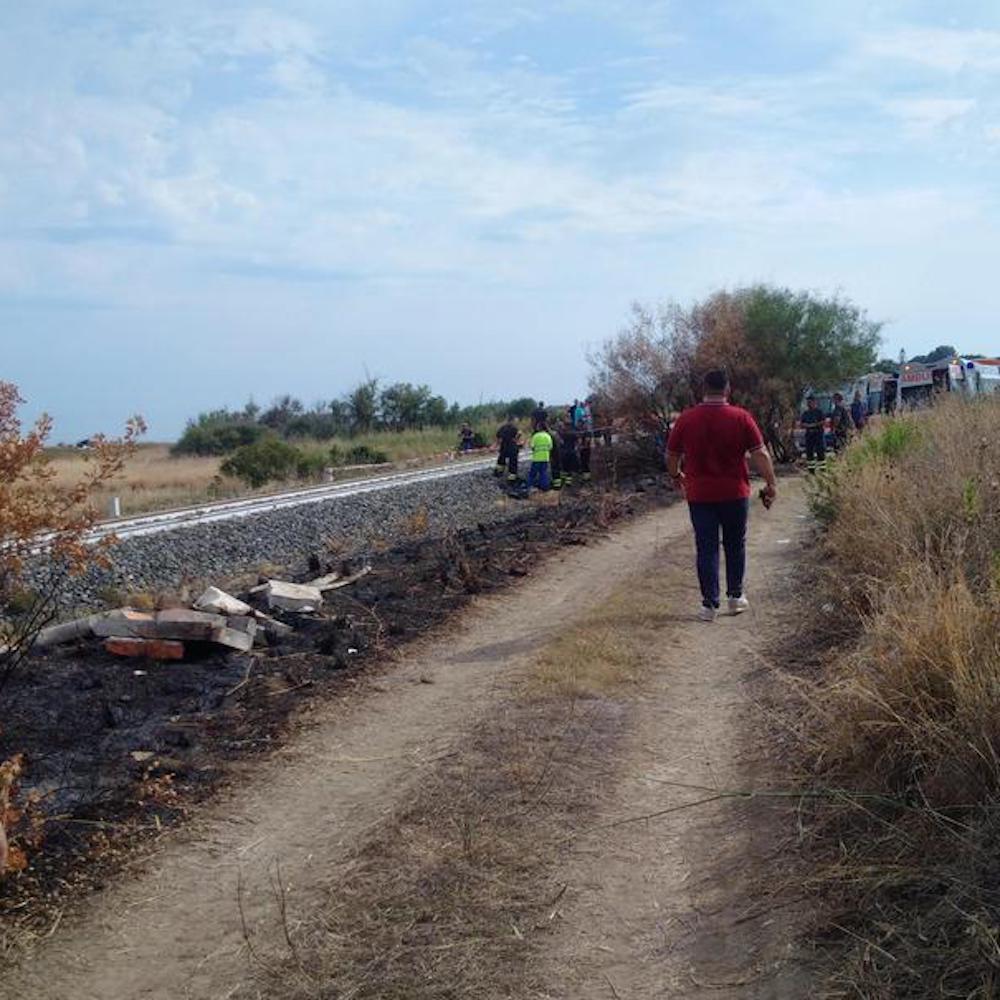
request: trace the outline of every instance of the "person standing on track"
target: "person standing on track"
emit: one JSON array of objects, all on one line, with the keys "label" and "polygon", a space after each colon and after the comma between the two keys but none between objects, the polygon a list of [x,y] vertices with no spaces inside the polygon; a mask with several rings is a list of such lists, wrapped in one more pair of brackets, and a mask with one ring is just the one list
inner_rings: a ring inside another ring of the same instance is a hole
[{"label": "person standing on track", "polygon": [[750,412],[728,403],[729,383],[725,371],[713,369],[703,379],[703,402],[684,411],[673,425],[667,444],[668,474],[687,499],[696,542],[698,578],[703,602],[697,616],[704,621],[714,621],[720,606],[720,529],[726,564],[727,604],[729,614],[738,615],[750,607],[743,591],[746,560],[746,535],[751,491],[747,455],[752,466],[765,480],[764,496],[772,501],[777,494],[774,469],[760,430]]}]

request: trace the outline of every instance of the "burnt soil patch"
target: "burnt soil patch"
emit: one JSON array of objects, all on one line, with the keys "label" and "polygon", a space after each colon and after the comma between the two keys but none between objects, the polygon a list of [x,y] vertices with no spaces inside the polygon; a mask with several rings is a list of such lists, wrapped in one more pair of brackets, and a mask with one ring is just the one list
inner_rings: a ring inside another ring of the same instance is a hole
[{"label": "burnt soil patch", "polygon": [[[137,851],[183,820],[194,806],[224,785],[229,763],[271,751],[287,737],[302,709],[323,699],[343,696],[402,645],[444,623],[478,594],[493,591],[534,572],[545,556],[567,545],[587,544],[616,522],[676,499],[660,478],[647,478],[618,493],[587,491],[561,497],[558,506],[526,506],[521,515],[442,537],[412,537],[368,559],[373,571],[354,586],[330,593],[321,614],[280,616],[295,631],[279,643],[244,655],[194,650],[181,664],[125,660],[108,655],[96,642],[66,646],[36,657],[7,685],[0,738],[0,759],[23,752],[26,769],[15,799],[18,816],[9,833],[27,855],[27,867],[0,880],[0,954],[15,952],[18,942],[49,933],[69,900],[100,887]],[[341,567],[335,561],[315,555],[301,566],[300,580]]]}]

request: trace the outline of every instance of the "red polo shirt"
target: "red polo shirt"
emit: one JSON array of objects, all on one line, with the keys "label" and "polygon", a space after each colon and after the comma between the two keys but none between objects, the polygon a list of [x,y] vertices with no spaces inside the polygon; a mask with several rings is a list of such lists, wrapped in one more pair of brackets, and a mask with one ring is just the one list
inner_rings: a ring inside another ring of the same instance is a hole
[{"label": "red polo shirt", "polygon": [[750,498],[750,486],[747,453],[762,448],[765,444],[760,430],[750,412],[726,402],[704,402],[683,412],[674,424],[668,440],[668,454],[683,457],[683,470],[685,475],[686,497],[689,502],[720,502]]}]

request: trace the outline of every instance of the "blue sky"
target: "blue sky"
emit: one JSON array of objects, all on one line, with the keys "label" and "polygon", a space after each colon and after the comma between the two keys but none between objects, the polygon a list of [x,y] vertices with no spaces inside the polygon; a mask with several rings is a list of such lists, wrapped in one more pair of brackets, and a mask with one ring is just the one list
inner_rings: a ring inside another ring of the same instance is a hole
[{"label": "blue sky", "polygon": [[1000,147],[1000,9],[993,3],[748,0],[551,0],[537,3],[287,0],[278,5],[182,0],[37,0],[0,9],[0,377],[17,381],[33,407],[54,414],[60,439],[116,427],[133,411],[147,415],[153,440],[169,438],[198,410],[291,392],[309,403],[338,395],[366,373],[424,383],[460,401],[525,394],[567,399],[586,386],[586,350],[617,330],[633,300],[691,299],[756,279],[848,295],[886,323],[886,353],[922,351],[944,341],[991,355],[1000,349],[995,313]]}]

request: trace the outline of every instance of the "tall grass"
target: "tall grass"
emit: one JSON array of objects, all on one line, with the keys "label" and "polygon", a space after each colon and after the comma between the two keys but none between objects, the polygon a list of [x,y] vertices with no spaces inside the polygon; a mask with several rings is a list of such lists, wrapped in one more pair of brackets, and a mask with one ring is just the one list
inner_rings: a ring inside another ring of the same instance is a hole
[{"label": "tall grass", "polygon": [[814,503],[825,524],[821,574],[814,586],[816,629],[831,624],[857,636],[826,663],[819,679],[803,684],[802,748],[815,786],[837,790],[813,816],[816,845],[825,861],[815,879],[841,908],[838,920],[858,946],[837,976],[840,997],[1000,997],[1000,403],[951,401],[933,410],[896,419],[857,444],[814,488]]}]

